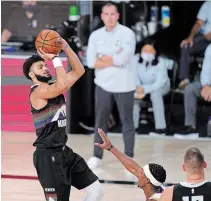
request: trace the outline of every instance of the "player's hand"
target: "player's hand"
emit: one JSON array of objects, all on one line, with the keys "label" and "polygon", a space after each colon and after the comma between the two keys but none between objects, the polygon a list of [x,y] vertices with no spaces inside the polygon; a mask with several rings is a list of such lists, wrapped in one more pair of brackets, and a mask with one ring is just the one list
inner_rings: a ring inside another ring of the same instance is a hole
[{"label": "player's hand", "polygon": [[68,46],[69,48],[69,45],[66,40],[62,38],[63,45],[62,50],[64,51]]},{"label": "player's hand", "polygon": [[205,86],[201,91],[201,95],[204,99],[206,101],[210,102],[211,100],[211,87],[209,86]]},{"label": "player's hand", "polygon": [[98,132],[101,137],[103,141],[103,144],[97,143],[95,143],[95,145],[101,147],[102,149],[106,149],[107,150],[112,146],[111,142],[108,137],[104,132],[102,129],[98,128]]},{"label": "player's hand", "polygon": [[182,41],[180,46],[183,47],[189,47],[187,46],[192,47],[193,45],[193,37],[188,37],[188,38]]},{"label": "player's hand", "polygon": [[59,56],[54,54],[49,53],[45,53],[40,47],[38,51],[37,51],[40,56],[41,57],[45,60],[52,60],[55,56]]}]

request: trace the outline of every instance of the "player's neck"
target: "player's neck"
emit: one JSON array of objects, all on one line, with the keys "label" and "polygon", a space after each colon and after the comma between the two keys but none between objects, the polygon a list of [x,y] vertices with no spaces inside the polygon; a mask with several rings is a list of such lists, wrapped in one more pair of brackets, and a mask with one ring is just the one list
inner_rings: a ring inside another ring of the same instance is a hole
[{"label": "player's neck", "polygon": [[155,192],[152,187],[153,186],[147,186],[143,187],[143,189],[146,199],[148,200]]},{"label": "player's neck", "polygon": [[37,80],[32,82],[35,84],[39,84],[38,85],[44,84],[48,84],[48,82],[42,82]]},{"label": "player's neck", "polygon": [[205,174],[195,174],[193,175],[187,175],[186,181],[189,183],[195,184],[203,182],[205,180],[204,175]]}]

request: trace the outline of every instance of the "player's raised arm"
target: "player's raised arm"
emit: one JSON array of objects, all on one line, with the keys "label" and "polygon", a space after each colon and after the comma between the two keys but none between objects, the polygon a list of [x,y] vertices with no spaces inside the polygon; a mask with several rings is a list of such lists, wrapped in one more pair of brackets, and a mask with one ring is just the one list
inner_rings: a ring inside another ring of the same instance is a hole
[{"label": "player's raised arm", "polygon": [[134,160],[123,153],[117,148],[112,145],[111,142],[108,137],[104,132],[102,129],[98,129],[98,132],[101,137],[103,141],[103,144],[95,143],[95,145],[101,147],[103,149],[109,150],[114,155],[118,158],[118,160],[122,163],[125,168],[139,179],[144,175],[142,167],[140,167],[138,163],[134,161]]},{"label": "player's raised arm", "polygon": [[46,53],[41,49],[40,48],[38,52],[42,58],[46,60],[52,60],[52,62],[56,72],[56,80],[54,84],[50,85],[46,84],[42,84],[38,87],[37,87],[33,93],[33,95],[35,98],[46,99],[53,98],[59,95],[64,92],[68,89],[68,80],[67,75],[62,63],[61,59],[53,54],[48,54]]},{"label": "player's raised arm", "polygon": [[80,61],[78,57],[75,52],[71,49],[68,43],[63,39],[63,43],[64,45],[63,50],[67,56],[68,58],[68,60],[71,66],[71,71],[67,73],[68,81],[68,87],[71,87],[85,72],[83,64]]}]

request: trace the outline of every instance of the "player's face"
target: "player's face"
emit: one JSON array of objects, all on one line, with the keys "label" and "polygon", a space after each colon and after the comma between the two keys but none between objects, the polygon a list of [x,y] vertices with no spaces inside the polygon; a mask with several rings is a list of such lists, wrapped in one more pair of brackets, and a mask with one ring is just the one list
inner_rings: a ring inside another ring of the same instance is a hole
[{"label": "player's face", "polygon": [[144,180],[141,180],[143,181],[139,180],[138,185],[138,187],[143,189],[144,188],[148,185],[146,184],[150,184],[149,180],[148,179]]},{"label": "player's face", "polygon": [[52,79],[52,77],[50,73],[46,63],[42,61],[37,61],[39,62],[36,62],[33,64],[31,68],[34,75],[37,79],[39,81],[43,82],[47,82]]},{"label": "player's face", "polygon": [[150,181],[149,180],[144,173],[143,171],[143,176],[142,174],[141,179],[139,179],[138,183],[138,187],[142,188],[142,189],[146,187],[148,183],[149,185],[150,183]]},{"label": "player's face", "polygon": [[104,23],[107,28],[112,28],[116,26],[114,25],[116,25],[119,18],[119,12],[118,14],[117,10],[115,6],[105,6],[102,11],[101,16],[102,19]]}]

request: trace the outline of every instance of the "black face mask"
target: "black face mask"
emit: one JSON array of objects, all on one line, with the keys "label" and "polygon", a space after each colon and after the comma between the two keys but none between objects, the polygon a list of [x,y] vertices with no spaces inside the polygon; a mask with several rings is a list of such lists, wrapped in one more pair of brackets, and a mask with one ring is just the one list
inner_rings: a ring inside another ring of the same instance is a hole
[{"label": "black face mask", "polygon": [[36,5],[23,5],[23,8],[28,12],[34,13],[36,11],[37,7]]},{"label": "black face mask", "polygon": [[52,76],[47,77],[38,75],[36,75],[36,77],[38,81],[46,83],[52,79]]}]

